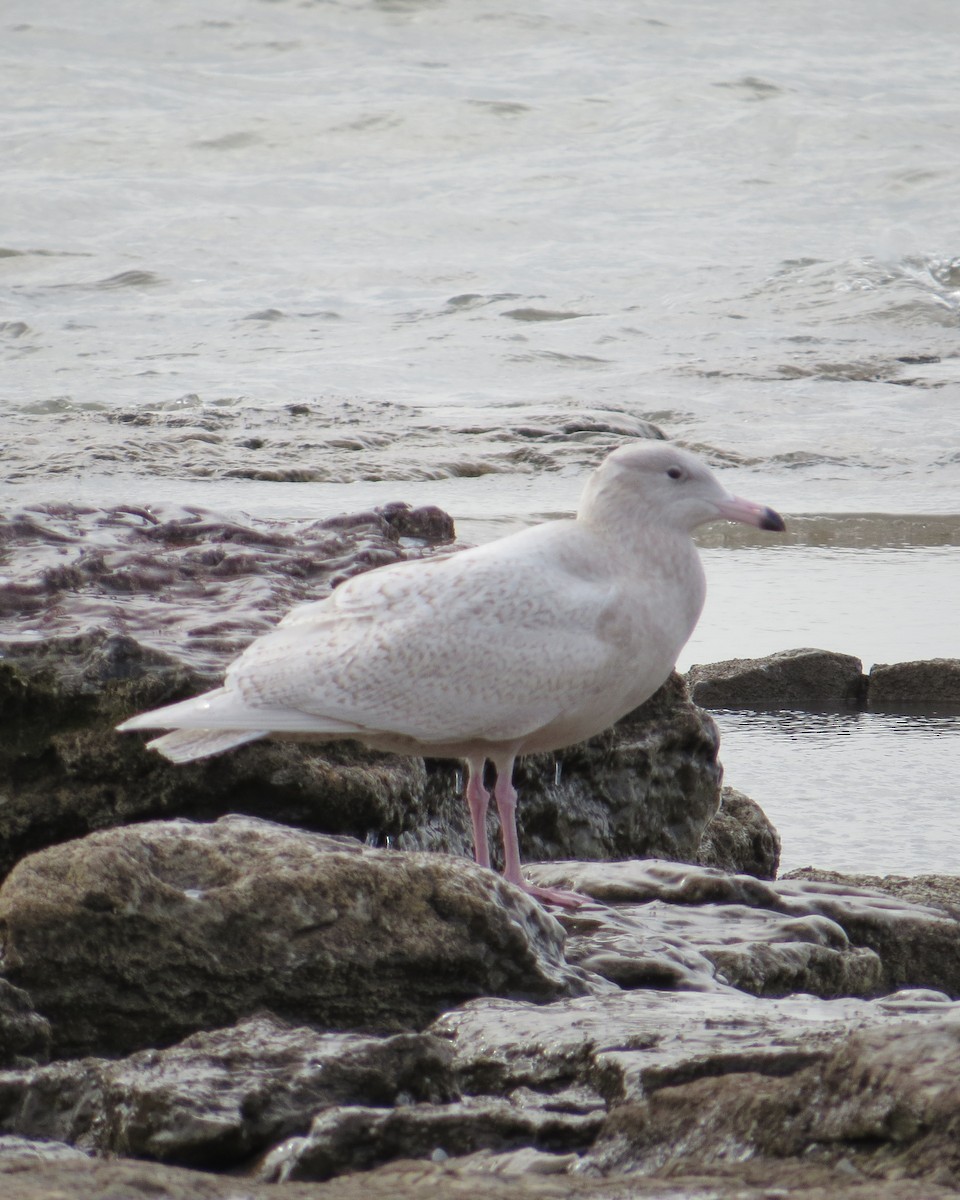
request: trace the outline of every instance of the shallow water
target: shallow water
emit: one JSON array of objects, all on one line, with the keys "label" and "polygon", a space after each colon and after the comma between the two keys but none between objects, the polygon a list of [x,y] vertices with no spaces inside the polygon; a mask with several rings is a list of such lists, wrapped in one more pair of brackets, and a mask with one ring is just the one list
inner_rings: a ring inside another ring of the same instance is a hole
[{"label": "shallow water", "polygon": [[956,766],[960,744],[960,716],[908,717],[891,714],[750,713],[723,712],[715,715],[721,730],[726,781],[756,799],[780,832],[782,843],[781,872],[809,865],[844,872],[907,875],[933,873],[957,874],[960,869],[960,812],[956,784]]},{"label": "shallow water", "polygon": [[[461,539],[479,541],[573,508],[586,471],[648,421],[723,467],[731,488],[784,511],[791,533],[747,544],[738,532],[706,534],[709,605],[681,665],[813,644],[878,661],[960,655],[955,619],[960,535],[960,221],[960,129],[952,55],[960,14],[953,0],[855,0],[833,12],[806,0],[787,6],[683,0],[662,9],[616,0],[597,8],[560,0],[512,8],[494,0],[327,0],[175,0],[148,11],[136,0],[89,6],[9,0],[0,16],[0,137],[5,183],[0,199],[1,507],[67,499],[97,505],[190,502],[233,516],[316,518],[392,500],[441,505],[456,517]],[[823,787],[854,790],[873,749],[848,737]],[[875,870],[874,814],[847,831],[858,869]],[[894,753],[929,751],[921,727],[874,733]],[[792,794],[791,775],[763,783],[771,805]],[[785,731],[764,727],[749,755],[762,758]],[[730,733],[728,781],[749,790],[741,765]],[[814,764],[790,758],[792,776]]]}]

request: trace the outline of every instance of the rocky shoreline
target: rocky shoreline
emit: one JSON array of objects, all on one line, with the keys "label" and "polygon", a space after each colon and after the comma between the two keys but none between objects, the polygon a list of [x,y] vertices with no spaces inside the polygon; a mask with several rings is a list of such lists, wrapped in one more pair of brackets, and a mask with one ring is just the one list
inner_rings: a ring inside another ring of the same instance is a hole
[{"label": "rocky shoreline", "polygon": [[[960,878],[855,878],[807,869],[778,879],[779,837],[757,805],[722,782],[717,727],[702,706],[960,711],[960,662],[948,660],[863,670],[855,658],[810,650],[692,669],[603,736],[557,755],[527,759],[518,775],[523,850],[536,883],[573,888],[592,901],[577,911],[552,913],[466,859],[470,833],[454,767],[364,752],[351,745],[255,744],[211,761],[175,768],[112,729],[124,715],[197,692],[276,609],[363,567],[440,547],[453,531],[441,514],[397,506],[292,536],[252,526],[229,530],[202,514],[35,512],[0,526],[8,573],[0,593],[10,635],[0,644],[0,701],[7,731],[0,758],[0,1192],[14,1200],[151,1196],[349,1200],[354,1197],[633,1197],[942,1197],[960,1191]],[[171,622],[189,594],[184,629]]]}]

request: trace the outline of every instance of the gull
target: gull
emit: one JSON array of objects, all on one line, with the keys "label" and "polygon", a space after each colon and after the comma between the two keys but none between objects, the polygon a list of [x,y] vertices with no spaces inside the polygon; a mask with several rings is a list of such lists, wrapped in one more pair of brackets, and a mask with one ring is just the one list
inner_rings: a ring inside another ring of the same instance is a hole
[{"label": "gull", "polygon": [[317,742],[348,737],[379,751],[463,761],[477,864],[490,867],[485,818],[490,798],[483,777],[488,760],[496,770],[495,800],[501,823],[506,880],[543,902],[573,907],[583,899],[569,892],[532,886],[522,875],[516,824],[517,795],[511,777],[519,755],[555,751],[600,733],[649,698],[669,676],[702,611],[706,579],[691,533],[705,523],[724,519],[778,532],[786,528],[779,513],[729,493],[701,460],[666,442],[625,444],[609,454],[586,483],[575,517],[547,522],[480,546],[438,557],[393,564],[350,578],[325,598],[298,606],[232,662],[219,689],[123,721],[119,730],[172,729],[147,744],[175,763],[206,757],[264,737]]}]

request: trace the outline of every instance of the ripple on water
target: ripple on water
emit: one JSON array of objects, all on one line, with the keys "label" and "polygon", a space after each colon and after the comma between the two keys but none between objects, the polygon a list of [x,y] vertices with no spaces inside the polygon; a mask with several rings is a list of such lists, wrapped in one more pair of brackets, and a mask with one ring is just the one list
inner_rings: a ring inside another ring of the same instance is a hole
[{"label": "ripple on water", "polygon": [[[279,483],[413,482],[446,479],[471,479],[485,475],[556,471],[572,465],[588,471],[625,438],[663,437],[659,428],[640,416],[616,409],[525,406],[509,406],[482,422],[463,426],[459,409],[443,415],[396,404],[366,411],[360,422],[354,404],[321,402],[264,408],[234,396],[210,403],[192,392],[142,408],[107,408],[94,402],[80,404],[67,395],[28,404],[9,414],[11,437],[5,456],[7,480],[32,484],[37,497],[44,500],[43,481],[60,473],[74,473],[79,456],[85,455],[87,471],[75,479],[80,500],[91,462],[110,463],[118,481],[128,475],[138,489],[145,478],[191,480],[240,479]],[[57,418],[56,436],[46,437],[38,418]]]},{"label": "ripple on water", "polygon": [[721,754],[727,782],[755,798],[776,826],[782,838],[781,872],[809,865],[842,872],[909,875],[957,871],[960,790],[955,766],[960,745],[960,716],[910,716],[874,713],[722,712],[714,714],[721,729]]},{"label": "ripple on water", "polygon": [[959,260],[909,256],[890,262],[869,258],[830,262],[803,260],[786,262],[763,283],[755,295],[770,302],[776,311],[786,310],[807,311],[818,324],[827,314],[835,321],[847,323],[869,320],[888,320],[910,325],[955,325],[960,321]]}]

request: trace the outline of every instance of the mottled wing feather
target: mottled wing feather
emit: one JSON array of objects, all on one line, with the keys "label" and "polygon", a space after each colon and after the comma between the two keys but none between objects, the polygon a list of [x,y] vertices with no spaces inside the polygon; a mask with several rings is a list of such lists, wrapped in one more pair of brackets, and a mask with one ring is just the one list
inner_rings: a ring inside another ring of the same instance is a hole
[{"label": "mottled wing feather", "polygon": [[[370,730],[401,734],[429,744],[475,737],[501,741],[521,737],[545,725],[600,687],[617,651],[599,635],[597,618],[610,597],[610,585],[572,577],[549,556],[518,564],[512,557],[466,553],[442,561],[399,565],[354,578],[325,601],[292,611],[274,632],[256,641],[228,672],[227,683],[252,708],[289,709],[316,715],[319,729],[328,716]],[[536,587],[517,587],[517,570],[536,573]]]}]

